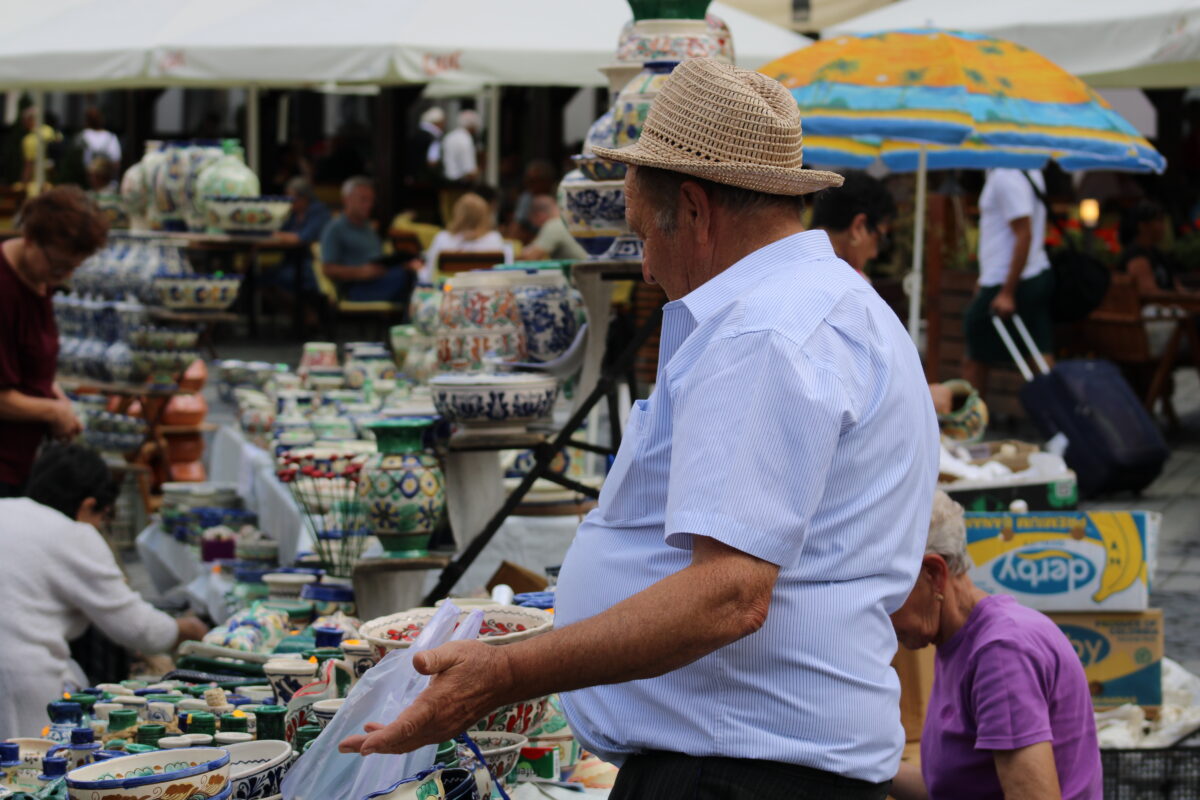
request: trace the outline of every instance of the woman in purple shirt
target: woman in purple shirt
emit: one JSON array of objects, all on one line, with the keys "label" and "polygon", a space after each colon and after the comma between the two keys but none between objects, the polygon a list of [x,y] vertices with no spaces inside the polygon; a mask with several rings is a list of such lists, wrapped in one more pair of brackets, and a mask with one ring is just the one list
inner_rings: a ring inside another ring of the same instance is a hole
[{"label": "woman in purple shirt", "polygon": [[988,595],[974,585],[967,573],[971,563],[967,553],[962,507],[938,490],[934,500],[926,553],[913,591],[892,619],[900,643],[913,650],[932,644],[937,648],[934,679],[921,742],[921,768],[902,763],[891,790],[897,800],[931,799],[1101,800],[1102,774],[1091,699],[1082,664],[1067,639],[1050,619],[1004,595]]}]

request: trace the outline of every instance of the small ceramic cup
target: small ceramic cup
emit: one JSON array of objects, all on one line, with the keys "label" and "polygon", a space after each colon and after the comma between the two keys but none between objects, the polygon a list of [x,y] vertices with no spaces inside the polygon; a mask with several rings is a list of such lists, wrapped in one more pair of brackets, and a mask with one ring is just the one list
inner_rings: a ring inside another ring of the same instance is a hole
[{"label": "small ceramic cup", "polygon": [[191,744],[188,746],[199,747],[209,746],[213,740],[213,736],[208,734],[196,734],[190,733],[188,734],[184,734],[179,738],[186,738]]},{"label": "small ceramic cup", "polygon": [[160,749],[181,749],[195,746],[188,735],[182,735],[180,736],[170,736],[160,738],[157,743]]},{"label": "small ceramic cup", "polygon": [[173,703],[162,701],[154,701],[148,703],[147,714],[147,720],[155,722],[161,722],[170,724],[175,722],[176,716],[176,708]]},{"label": "small ceramic cup", "polygon": [[318,669],[318,664],[300,659],[271,659],[263,667],[266,676],[272,687],[277,703],[285,706],[300,688],[313,681]]},{"label": "small ceramic cup", "polygon": [[273,700],[274,694],[273,688],[269,685],[247,685],[236,687],[236,693],[249,699],[258,704],[268,704]]},{"label": "small ceramic cup", "polygon": [[316,719],[318,725],[323,729],[327,726],[334,716],[344,703],[346,699],[343,698],[339,699],[330,699],[318,701],[311,706],[311,710]]},{"label": "small ceramic cup", "polygon": [[351,666],[356,678],[361,678],[374,663],[372,656],[372,649],[369,643],[364,640],[354,639],[341,641],[339,646],[343,653],[345,662]]},{"label": "small ceramic cup", "polygon": [[92,713],[93,717],[107,721],[109,717],[109,712],[122,708],[122,704],[114,703],[101,702],[94,705]]},{"label": "small ceramic cup", "polygon": [[205,700],[198,698],[189,698],[179,702],[177,706],[178,711],[182,712],[199,711],[208,711],[208,705]]},{"label": "small ceramic cup", "polygon": [[114,702],[125,708],[130,708],[137,711],[140,719],[146,720],[148,712],[148,703],[143,697],[131,695],[122,695],[113,698]]},{"label": "small ceramic cup", "polygon": [[218,746],[224,746],[252,741],[253,737],[250,733],[240,732],[226,732],[216,734],[214,738],[214,743]]}]

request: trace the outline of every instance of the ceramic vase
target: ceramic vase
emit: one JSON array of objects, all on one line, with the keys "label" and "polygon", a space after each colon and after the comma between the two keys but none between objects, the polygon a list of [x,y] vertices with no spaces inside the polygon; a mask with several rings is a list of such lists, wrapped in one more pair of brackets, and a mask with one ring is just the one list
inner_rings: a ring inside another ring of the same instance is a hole
[{"label": "ceramic vase", "polygon": [[155,171],[154,180],[154,201],[158,221],[164,230],[173,231],[185,230],[183,199],[190,163],[189,145],[185,142],[172,142],[166,145],[164,152],[164,159]]},{"label": "ceramic vase", "polygon": [[614,139],[616,148],[624,147],[635,142],[639,137],[654,98],[673,70],[679,64],[678,60],[662,60],[645,63],[642,70],[627,84],[621,90],[614,106]]},{"label": "ceramic vase", "polygon": [[560,271],[531,271],[514,271],[519,276],[513,288],[522,317],[529,357],[537,361],[550,361],[564,354],[572,344],[578,329],[578,323],[570,292],[570,287]]},{"label": "ceramic vase", "polygon": [[443,292],[440,288],[425,284],[419,285],[414,289],[409,310],[412,323],[420,334],[427,337],[433,337],[437,331]]},{"label": "ceramic vase", "polygon": [[560,213],[568,230],[591,257],[603,257],[619,236],[629,233],[625,217],[624,183],[618,180],[606,181],[590,180],[578,169],[565,176],[559,186],[558,195]]},{"label": "ceramic vase", "polygon": [[363,505],[371,533],[377,537],[390,556],[415,557],[426,555],[430,536],[442,518],[446,506],[443,474],[435,457],[424,450],[423,437],[434,421],[428,417],[410,417],[376,421],[369,426],[375,436],[379,451],[368,459],[359,478],[358,496]]},{"label": "ceramic vase", "polygon": [[258,177],[245,163],[242,150],[235,140],[226,140],[223,144],[224,155],[207,165],[196,177],[194,194],[196,211],[207,221],[208,217],[207,198],[212,196],[229,197],[257,197],[262,193]]},{"label": "ceramic vase", "polygon": [[643,19],[625,27],[621,32],[616,53],[618,63],[642,63],[658,60],[673,60],[678,61],[690,58],[711,57],[732,64],[732,45],[729,36],[720,29],[725,24],[717,18],[710,22],[703,19]]},{"label": "ceramic vase", "polygon": [[158,174],[165,165],[167,159],[166,144],[160,141],[147,142],[146,151],[141,162],[142,167],[141,186],[144,192],[143,207],[143,213],[147,226],[152,229],[161,229],[162,225],[156,197],[156,186]]},{"label": "ceramic vase", "polygon": [[518,305],[508,277],[501,271],[480,271],[456,276],[442,300],[437,341],[439,367],[445,371],[476,372],[487,370],[489,360],[506,361],[525,361],[528,356],[523,323]]},{"label": "ceramic vase", "polygon": [[185,221],[189,230],[196,231],[203,231],[206,223],[205,209],[198,204],[199,175],[209,166],[222,158],[225,152],[219,142],[214,141],[194,143],[188,150],[188,170],[184,183],[180,200],[183,208]]},{"label": "ceramic vase", "polygon": [[369,380],[373,383],[383,380],[394,380],[396,373],[395,361],[382,344],[356,346],[348,355],[344,368],[345,383],[351,389],[362,389]]},{"label": "ceramic vase", "polygon": [[264,673],[274,692],[277,704],[286,705],[300,689],[313,681],[316,677],[318,665],[307,660],[282,658],[269,660],[263,667]]}]

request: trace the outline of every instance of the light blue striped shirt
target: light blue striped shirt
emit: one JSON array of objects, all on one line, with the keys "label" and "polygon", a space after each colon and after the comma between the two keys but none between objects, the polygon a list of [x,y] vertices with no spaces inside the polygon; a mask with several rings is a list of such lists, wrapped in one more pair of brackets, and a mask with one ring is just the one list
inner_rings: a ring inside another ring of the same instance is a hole
[{"label": "light blue striped shirt", "polygon": [[765,625],[759,631],[664,676],[567,693],[563,702],[572,728],[588,749],[618,764],[629,754],[649,750],[772,760],[817,768],[877,783],[894,777],[905,738],[900,724],[898,679],[890,664],[897,644],[888,615],[901,605],[913,585],[924,548],[938,464],[938,428],[918,356],[901,322],[867,283],[834,253],[825,232],[798,233],[758,250],[664,309],[657,388],[648,400],[637,402],[597,507],[583,522],[561,570],[556,606],[557,625],[567,625],[598,613],[689,565],[691,535],[704,535],[781,566]]}]

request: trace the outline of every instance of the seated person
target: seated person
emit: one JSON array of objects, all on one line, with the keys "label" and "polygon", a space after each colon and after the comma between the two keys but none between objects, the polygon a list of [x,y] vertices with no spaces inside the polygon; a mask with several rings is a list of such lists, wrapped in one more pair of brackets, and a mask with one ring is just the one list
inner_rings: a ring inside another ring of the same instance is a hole
[{"label": "seated person", "polygon": [[37,736],[46,723],[46,702],[61,697],[65,689],[87,687],[91,682],[70,658],[69,641],[82,635],[90,622],[116,643],[148,654],[168,651],[181,641],[202,638],[208,628],[196,617],[173,618],[151,606],[129,587],[107,543],[98,530],[111,516],[118,491],[101,456],[79,445],[53,445],[46,448],[34,464],[25,497],[0,501],[0,582],[4,587],[5,613],[0,616],[0,716],[0,740],[16,736]]},{"label": "seated person", "polygon": [[443,252],[503,252],[505,264],[512,262],[512,249],[495,227],[495,220],[491,204],[477,193],[470,192],[458,198],[453,205],[451,220],[447,229],[437,234],[426,253],[425,266],[420,272],[421,282],[430,282],[436,269],[439,254]]},{"label": "seated person", "polygon": [[1190,292],[1179,279],[1179,266],[1173,257],[1161,250],[1167,229],[1167,218],[1162,208],[1156,203],[1143,201],[1125,213],[1120,225],[1120,238],[1123,248],[1117,267],[1119,271],[1129,274],[1134,281],[1139,294],[1151,294],[1158,292]]},{"label": "seated person", "polygon": [[530,202],[529,223],[537,228],[536,238],[522,251],[522,260],[582,260],[587,258],[587,253],[568,231],[560,215],[555,199],[547,194],[535,195]]},{"label": "seated person", "polygon": [[356,177],[347,180],[342,187],[343,213],[325,226],[320,239],[321,255],[324,273],[332,280],[343,285],[342,298],[361,302],[386,301],[406,305],[416,280],[416,274],[421,265],[418,259],[406,259],[401,263],[389,265],[382,252],[382,241],[372,226],[371,215],[375,199],[374,183],[368,178]]},{"label": "seated person", "polygon": [[[307,178],[296,176],[288,181],[285,192],[292,202],[291,210],[278,235],[278,239],[310,245],[320,241],[324,230],[330,221],[331,213],[328,207],[317,198],[312,185]],[[317,288],[315,278],[312,272],[312,256],[310,248],[286,252],[282,264],[276,272],[274,281],[279,288],[288,291],[294,289],[296,272],[301,269],[301,286],[305,292],[315,292]]]},{"label": "seated person", "polygon": [[897,800],[1040,798],[1091,800],[1102,797],[1102,770],[1089,686],[1080,660],[1069,640],[1047,616],[1025,607],[1008,595],[986,595],[970,579],[962,507],[940,490],[935,494],[925,555],[915,585],[905,604],[890,616],[900,643],[912,651],[933,644],[936,648],[934,679],[922,735],[920,768],[903,762],[890,790]]}]

